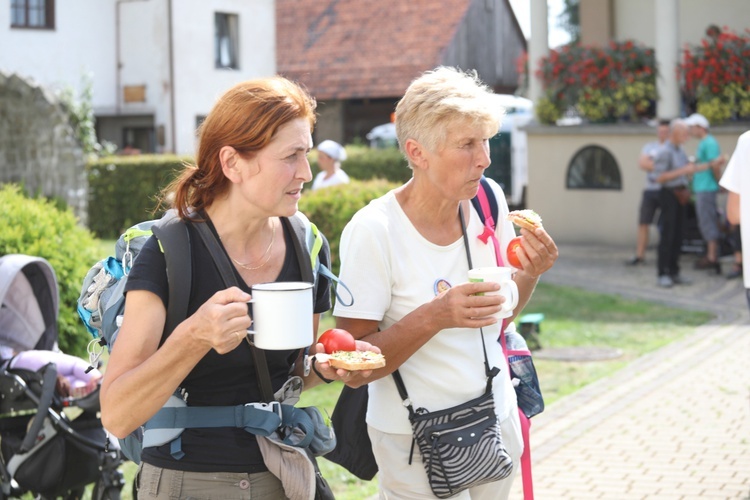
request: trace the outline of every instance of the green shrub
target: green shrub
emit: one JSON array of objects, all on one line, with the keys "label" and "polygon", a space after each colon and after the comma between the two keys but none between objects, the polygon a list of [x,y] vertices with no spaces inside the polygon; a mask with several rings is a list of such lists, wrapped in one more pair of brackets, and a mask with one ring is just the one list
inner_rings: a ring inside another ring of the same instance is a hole
[{"label": "green shrub", "polygon": [[[115,239],[126,229],[136,223],[153,218],[159,195],[164,187],[169,184],[184,167],[185,162],[192,162],[192,158],[169,155],[136,155],[132,156],[111,156],[92,161],[87,166],[89,189],[89,228],[98,238]],[[346,147],[349,158],[344,163],[343,168],[352,179],[365,180],[379,178],[402,184],[411,177],[411,171],[401,153],[396,148],[382,149],[371,149],[365,146],[350,145]],[[317,153],[314,149],[310,156],[311,167],[315,175],[319,170],[317,164]]]},{"label": "green shrub", "polygon": [[330,243],[332,259],[332,271],[338,275],[339,261],[339,240],[344,227],[358,210],[366,205],[372,200],[381,196],[401,184],[379,179],[366,181],[352,180],[349,184],[339,185],[314,191],[306,191],[299,203],[299,208],[323,233]]},{"label": "green shrub", "polygon": [[80,293],[81,284],[87,271],[96,261],[96,243],[89,231],[77,225],[76,219],[71,210],[60,211],[51,201],[43,199],[30,199],[25,196],[19,186],[8,184],[0,187],[0,218],[3,222],[0,226],[0,255],[16,253],[42,257],[49,261],[56,274],[60,296],[58,326],[60,347],[63,352],[80,356],[85,355],[87,343],[92,339],[85,329],[76,311],[76,302]]},{"label": "green shrub", "polygon": [[126,229],[136,223],[153,218],[153,214],[158,201],[158,196],[163,188],[171,182],[189,159],[172,155],[136,155],[134,156],[108,157],[93,161],[87,165],[89,188],[89,229],[100,238],[111,239],[117,238]]}]

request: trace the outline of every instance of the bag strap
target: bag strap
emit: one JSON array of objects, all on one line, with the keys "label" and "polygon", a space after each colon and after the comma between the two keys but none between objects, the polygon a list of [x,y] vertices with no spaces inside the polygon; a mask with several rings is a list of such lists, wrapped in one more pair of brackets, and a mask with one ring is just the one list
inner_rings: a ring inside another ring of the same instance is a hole
[{"label": "bag strap", "polygon": [[317,254],[322,246],[322,241],[320,245],[314,245],[312,250],[308,250],[307,246],[302,243],[306,239],[304,226],[298,217],[294,216],[289,218],[285,217],[281,217],[282,224],[288,228],[293,236],[292,241],[298,261],[302,276],[302,280],[311,283],[315,284],[317,280],[317,276],[313,273],[313,268]]},{"label": "bag strap", "polygon": [[[477,194],[472,200],[472,204],[477,212],[485,227],[484,232],[477,237],[486,245],[490,239],[494,246],[497,265],[502,268],[504,264],[500,250],[500,245],[496,235],[496,228],[495,221],[498,216],[498,207],[497,200],[491,187],[484,175],[480,181],[479,189]],[[503,352],[506,358],[507,364],[507,351],[505,335],[505,330],[508,324],[508,320],[504,318],[501,327],[500,340]]]},{"label": "bag strap", "polygon": [[496,236],[496,223],[499,211],[497,200],[491,187],[488,182],[486,177],[482,176],[477,194],[471,201],[485,227],[483,232],[477,237],[486,245],[490,239],[493,244],[497,261],[499,266],[504,266],[501,254],[499,241]]},{"label": "bag strap", "polygon": [[174,210],[170,210],[163,216],[161,220],[152,227],[152,232],[156,237],[165,257],[169,291],[169,298],[164,332],[169,335],[187,316],[192,277],[192,267],[190,249],[190,239],[186,224],[179,218]]},{"label": "bag strap", "polygon": [[[480,327],[480,336],[482,343],[485,367],[485,373],[488,378],[487,387],[488,393],[491,389],[492,385],[492,379],[500,372],[499,368],[495,367],[490,368],[490,366],[487,354],[483,328]],[[472,260],[467,233],[465,220],[462,205],[459,204],[459,217],[461,224],[462,233],[469,270],[473,268]]]},{"label": "bag strap", "polygon": [[[496,236],[494,222],[497,217],[497,211],[492,212],[491,205],[497,210],[497,201],[485,177],[482,177],[477,195],[471,202],[485,225],[485,231],[478,237],[486,244],[490,238],[494,244],[497,265],[502,267],[504,265],[499,248],[499,243]],[[524,500],[534,500],[530,450],[530,420],[519,408],[518,412],[520,421],[524,448],[521,458],[521,464]],[[504,319],[501,326],[500,341],[508,369],[509,377],[510,373],[505,331],[509,320]]]},{"label": "bag strap", "polygon": [[[303,279],[316,285],[319,274],[325,276],[331,283],[337,302],[346,307],[353,306],[354,298],[350,289],[327,267],[323,264],[319,256],[320,252],[327,241],[325,237],[313,223],[301,212],[297,212],[291,217],[282,219],[294,236],[293,240],[303,274]],[[349,295],[349,300],[345,301],[339,293],[339,286],[343,287]],[[312,279],[304,278],[307,267],[311,267]],[[303,261],[303,257],[309,260],[309,265]]]},{"label": "bag strap", "polygon": [[[483,350],[485,373],[487,377],[487,383],[485,391],[487,393],[491,391],[493,378],[501,371],[496,367],[490,368],[484,337],[483,328],[479,328]],[[399,371],[395,370],[392,374],[400,396],[411,417],[415,413]],[[462,205],[459,204],[459,215],[464,243],[469,269],[473,267],[471,255]]]},{"label": "bag strap", "polygon": [[[207,222],[194,224],[201,238],[208,249],[216,266],[220,273],[225,286],[229,287],[234,286],[239,286],[231,264],[226,253],[217,240],[214,234],[210,229]],[[251,344],[251,346],[257,378],[261,393],[262,401],[268,403],[274,401],[274,397],[271,382],[270,375],[264,351]],[[202,216],[206,222],[209,220],[207,214],[203,213]]]}]

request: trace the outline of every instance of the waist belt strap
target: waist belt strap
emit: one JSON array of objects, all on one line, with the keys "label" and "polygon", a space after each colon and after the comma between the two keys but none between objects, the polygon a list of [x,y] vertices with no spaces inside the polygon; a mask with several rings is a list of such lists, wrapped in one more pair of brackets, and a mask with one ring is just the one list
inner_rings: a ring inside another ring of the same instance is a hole
[{"label": "waist belt strap", "polygon": [[163,408],[146,423],[144,437],[144,446],[148,446],[146,437],[150,430],[165,429],[232,427],[242,428],[249,433],[267,436],[281,425],[281,418],[276,413],[251,406],[240,405],[240,406],[206,407],[169,407]]},{"label": "waist belt strap", "polygon": [[208,428],[229,427],[240,428],[252,434],[268,437],[275,432],[279,432],[279,438],[286,444],[297,447],[307,447],[313,439],[315,430],[313,421],[306,412],[293,406],[273,403],[272,409],[261,409],[254,404],[233,406],[198,407],[178,406],[166,406],[161,409],[144,425],[143,440],[142,444],[143,448],[163,445],[171,442],[171,454],[178,460],[183,457],[180,435],[187,428]]}]

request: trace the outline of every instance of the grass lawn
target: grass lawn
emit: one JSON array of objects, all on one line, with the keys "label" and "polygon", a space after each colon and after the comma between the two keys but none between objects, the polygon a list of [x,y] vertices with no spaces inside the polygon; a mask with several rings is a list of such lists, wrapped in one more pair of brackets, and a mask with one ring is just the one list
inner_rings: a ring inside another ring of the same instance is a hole
[{"label": "grass lawn", "polygon": [[[547,405],[603,377],[610,375],[638,357],[683,337],[712,318],[712,314],[671,308],[647,302],[624,299],[617,296],[603,295],[569,287],[547,285],[541,283],[524,311],[544,313],[545,317],[541,327],[540,340],[544,348],[580,346],[612,347],[622,351],[622,356],[614,360],[587,362],[568,362],[536,359],[535,362],[545,400]],[[322,458],[319,462],[322,472],[331,485],[338,500],[361,500],[377,494],[376,480],[368,482],[359,480],[340,467]],[[314,405],[331,414],[342,386],[337,383],[319,386],[304,393],[300,406]],[[131,498],[130,494],[135,465],[129,462],[124,468],[128,483],[123,491],[123,499]],[[326,315],[320,323],[321,332],[333,326],[333,319]]]},{"label": "grass lawn", "polygon": [[[543,347],[595,346],[616,348],[622,351],[622,356],[614,360],[590,362],[566,362],[546,360],[535,360],[542,390],[547,405],[601,378],[612,374],[636,358],[683,337],[712,318],[712,314],[671,308],[647,302],[629,300],[614,296],[597,294],[574,288],[540,284],[525,311],[545,313],[540,338]],[[359,500],[377,494],[376,481],[361,481],[339,466],[324,459],[319,459],[320,467],[339,500]],[[342,386],[339,382],[314,388],[304,393],[300,405],[315,405],[325,411],[332,412]],[[320,328],[329,328],[332,323],[322,323]]]}]

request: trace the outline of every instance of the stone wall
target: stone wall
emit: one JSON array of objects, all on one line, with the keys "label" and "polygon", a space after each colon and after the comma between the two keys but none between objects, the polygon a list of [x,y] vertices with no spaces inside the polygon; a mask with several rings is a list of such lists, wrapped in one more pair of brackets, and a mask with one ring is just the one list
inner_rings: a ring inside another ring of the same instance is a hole
[{"label": "stone wall", "polygon": [[0,183],[22,183],[30,195],[40,194],[65,200],[84,225],[87,220],[87,183],[83,153],[67,115],[60,103],[52,93],[33,82],[14,74],[8,75],[0,72]]}]

